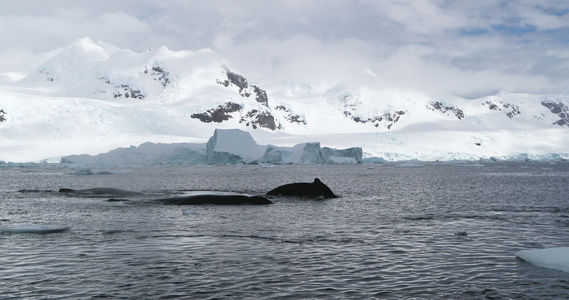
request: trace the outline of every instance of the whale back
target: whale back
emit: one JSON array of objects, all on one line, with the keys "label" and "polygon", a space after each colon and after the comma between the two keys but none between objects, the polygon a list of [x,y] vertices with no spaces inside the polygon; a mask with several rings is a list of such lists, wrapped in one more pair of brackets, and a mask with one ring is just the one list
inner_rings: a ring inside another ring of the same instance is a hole
[{"label": "whale back", "polygon": [[296,183],[286,184],[278,187],[266,193],[268,195],[298,196],[303,197],[316,197],[333,198],[337,198],[330,188],[323,183],[316,177],[313,183]]},{"label": "whale back", "polygon": [[316,177],[314,181],[312,184],[316,190],[318,190],[320,195],[321,195],[326,198],[337,198],[337,196],[333,193],[331,189],[317,178]]},{"label": "whale back", "polygon": [[170,198],[162,199],[158,199],[158,201],[171,204],[178,205],[205,205],[209,204],[214,205],[263,205],[272,204],[272,202],[265,198],[260,196],[234,195],[208,194],[204,194],[202,195],[191,195],[187,196]]}]

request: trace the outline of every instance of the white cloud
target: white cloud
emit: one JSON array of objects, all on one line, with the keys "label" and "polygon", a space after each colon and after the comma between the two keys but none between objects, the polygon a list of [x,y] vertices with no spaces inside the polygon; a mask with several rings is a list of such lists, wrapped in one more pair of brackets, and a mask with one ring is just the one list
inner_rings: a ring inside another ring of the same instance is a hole
[{"label": "white cloud", "polygon": [[[295,1],[229,0],[198,1],[106,0],[82,2],[58,0],[40,4],[29,0],[3,0],[0,5],[0,52],[23,48],[28,53],[39,53],[69,44],[78,38],[86,36],[137,51],[165,45],[174,50],[210,48],[224,56],[243,73],[258,80],[296,80],[356,84],[368,76],[365,70],[370,70],[383,78],[383,82],[402,87],[441,93],[475,94],[499,90],[511,91],[569,93],[569,89],[563,81],[569,76],[568,60],[569,44],[569,15],[565,0],[540,1],[536,0],[502,1],[386,0],[376,1],[334,0]],[[8,72],[14,64],[0,58],[0,73]]]}]

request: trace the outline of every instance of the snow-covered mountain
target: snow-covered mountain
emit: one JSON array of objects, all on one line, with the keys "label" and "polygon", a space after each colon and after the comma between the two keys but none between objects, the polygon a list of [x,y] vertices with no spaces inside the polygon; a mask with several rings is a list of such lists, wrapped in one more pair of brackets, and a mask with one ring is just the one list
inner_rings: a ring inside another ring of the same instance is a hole
[{"label": "snow-covered mountain", "polygon": [[401,91],[378,86],[370,74],[370,81],[357,86],[327,85],[321,82],[273,82],[269,77],[259,82],[249,82],[246,70],[239,71],[212,50],[188,51],[173,51],[163,47],[138,53],[85,38],[70,45],[50,52],[36,70],[21,80],[0,86],[0,161],[33,161],[74,154],[96,154],[117,148],[149,142],[160,143],[205,143],[216,129],[236,128],[249,131],[260,144],[286,146],[309,142],[320,142],[324,145],[336,148],[362,147],[365,157],[375,156],[388,160],[510,159],[515,158],[545,159],[569,157],[569,95],[537,95],[504,93],[472,100],[454,96],[434,96],[412,91]]}]

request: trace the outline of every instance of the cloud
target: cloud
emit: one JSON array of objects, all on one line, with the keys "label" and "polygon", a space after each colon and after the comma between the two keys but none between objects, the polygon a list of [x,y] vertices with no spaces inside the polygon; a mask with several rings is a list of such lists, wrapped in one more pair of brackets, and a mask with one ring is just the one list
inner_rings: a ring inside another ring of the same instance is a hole
[{"label": "cloud", "polygon": [[[174,50],[210,48],[219,53],[244,74],[256,81],[280,81],[299,80],[326,85],[345,83],[355,86],[370,79],[370,71],[378,75],[378,83],[429,92],[474,95],[496,91],[569,93],[565,80],[569,75],[569,13],[565,0],[535,1],[530,0],[480,1],[412,0],[322,0],[308,1],[292,0],[272,1],[252,0],[236,1],[224,0],[198,1],[106,0],[82,2],[57,0],[39,5],[29,0],[4,0],[0,4],[0,52],[21,49],[36,54],[72,43],[76,39],[86,36],[137,51],[165,45]],[[14,66],[0,60],[0,73]]]}]

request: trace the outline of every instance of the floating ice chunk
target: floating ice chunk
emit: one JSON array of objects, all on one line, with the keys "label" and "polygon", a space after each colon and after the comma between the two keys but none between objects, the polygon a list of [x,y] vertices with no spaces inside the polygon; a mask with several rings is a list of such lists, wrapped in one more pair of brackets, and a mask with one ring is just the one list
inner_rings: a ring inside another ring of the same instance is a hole
[{"label": "floating ice chunk", "polygon": [[63,232],[69,230],[72,226],[54,225],[30,225],[26,226],[16,226],[0,228],[0,232],[5,233],[19,234],[28,233],[43,234]]},{"label": "floating ice chunk", "polygon": [[552,248],[533,250],[525,250],[517,252],[516,256],[536,266],[569,272],[569,247],[560,247],[558,248]]}]

